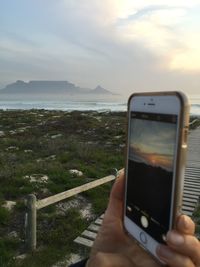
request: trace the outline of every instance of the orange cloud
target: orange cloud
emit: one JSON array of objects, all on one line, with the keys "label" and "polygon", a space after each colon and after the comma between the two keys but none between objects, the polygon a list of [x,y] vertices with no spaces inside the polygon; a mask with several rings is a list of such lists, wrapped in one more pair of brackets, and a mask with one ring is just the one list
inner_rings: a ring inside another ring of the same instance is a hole
[{"label": "orange cloud", "polygon": [[146,162],[146,163],[151,165],[154,166],[161,167],[168,170],[169,171],[171,171],[173,166],[173,159],[171,155],[154,153],[149,152],[145,152],[140,149],[139,147],[131,146],[131,152],[134,157],[141,160],[142,162]]}]

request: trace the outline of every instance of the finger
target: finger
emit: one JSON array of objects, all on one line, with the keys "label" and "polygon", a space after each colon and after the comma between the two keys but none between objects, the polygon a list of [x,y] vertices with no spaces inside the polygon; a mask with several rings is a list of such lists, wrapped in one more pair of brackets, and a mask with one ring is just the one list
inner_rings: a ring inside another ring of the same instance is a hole
[{"label": "finger", "polygon": [[200,243],[195,236],[191,235],[182,235],[178,232],[174,230],[169,232],[168,233],[166,237],[167,244],[177,252],[185,255],[191,258],[194,263],[198,266],[200,266]]},{"label": "finger", "polygon": [[185,215],[181,215],[177,218],[176,227],[177,231],[178,231],[183,234],[194,235],[195,229],[195,224],[190,217],[189,217]]},{"label": "finger", "polygon": [[122,218],[123,211],[123,207],[124,189],[124,172],[121,172],[121,173],[117,179],[116,180],[111,191],[109,202],[108,206],[107,211],[111,216],[116,216],[114,217]]},{"label": "finger", "polygon": [[111,194],[110,196],[113,200],[113,198],[121,201],[122,199],[123,201],[124,191],[124,168],[119,174],[115,182],[111,191]]},{"label": "finger", "polygon": [[159,258],[169,266],[172,267],[195,267],[195,266],[191,259],[188,257],[184,255],[178,253],[174,251],[170,248],[167,246],[163,245],[159,245],[157,249],[157,254]]}]

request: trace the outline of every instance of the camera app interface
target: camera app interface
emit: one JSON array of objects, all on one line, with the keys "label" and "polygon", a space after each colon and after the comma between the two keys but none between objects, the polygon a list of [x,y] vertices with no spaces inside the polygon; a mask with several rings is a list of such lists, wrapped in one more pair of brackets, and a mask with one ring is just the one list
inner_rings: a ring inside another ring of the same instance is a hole
[{"label": "camera app interface", "polygon": [[150,234],[154,239],[161,243],[164,243],[165,235],[169,229],[170,217],[170,210],[172,194],[173,169],[177,127],[177,116],[175,115],[158,114],[135,112],[131,112],[131,119],[129,137],[130,143],[128,157],[128,170],[127,191],[126,216],[140,227],[146,232]]}]

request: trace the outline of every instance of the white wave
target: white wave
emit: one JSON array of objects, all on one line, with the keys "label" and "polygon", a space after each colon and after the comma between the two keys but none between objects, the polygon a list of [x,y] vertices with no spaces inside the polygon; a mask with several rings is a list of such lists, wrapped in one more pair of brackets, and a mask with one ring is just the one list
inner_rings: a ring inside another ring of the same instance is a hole
[{"label": "white wave", "polygon": [[[102,111],[106,110],[111,111],[127,111],[127,105],[124,101],[122,102],[116,102],[86,101],[2,101],[1,99],[0,104],[0,109],[5,110],[23,110],[38,109],[55,110],[72,111],[76,110],[81,111]],[[191,105],[191,115],[193,115],[200,116],[200,104],[196,103]]]}]

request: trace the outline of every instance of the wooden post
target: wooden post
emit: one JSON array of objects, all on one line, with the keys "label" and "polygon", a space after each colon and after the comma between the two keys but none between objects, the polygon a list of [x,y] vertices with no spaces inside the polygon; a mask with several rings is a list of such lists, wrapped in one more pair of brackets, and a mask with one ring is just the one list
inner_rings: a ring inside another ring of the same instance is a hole
[{"label": "wooden post", "polygon": [[26,236],[26,241],[27,249],[29,252],[33,252],[36,248],[36,231],[37,217],[36,200],[36,196],[33,194],[29,194],[27,197],[27,219]]}]

